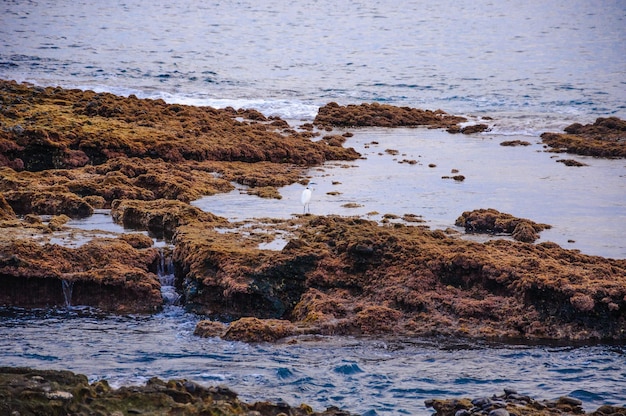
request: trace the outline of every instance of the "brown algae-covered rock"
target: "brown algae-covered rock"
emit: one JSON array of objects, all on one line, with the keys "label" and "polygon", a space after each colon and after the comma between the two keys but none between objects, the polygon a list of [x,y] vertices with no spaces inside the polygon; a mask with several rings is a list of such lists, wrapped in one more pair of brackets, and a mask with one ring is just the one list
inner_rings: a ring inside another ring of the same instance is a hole
[{"label": "brown algae-covered rock", "polygon": [[[360,156],[354,149],[341,147],[341,143],[313,142],[311,132],[301,134],[289,129],[288,123],[276,118],[267,118],[257,111],[171,105],[163,101],[116,96],[112,94],[57,88],[44,88],[0,80],[0,214],[4,227],[11,227],[11,232],[2,232],[3,268],[0,283],[7,290],[2,293],[2,305],[25,306],[63,305],[61,281],[74,282],[73,301],[118,311],[130,310],[154,311],[161,301],[155,276],[145,266],[155,263],[148,259],[139,266],[114,258],[109,265],[93,261],[94,267],[86,266],[90,261],[123,245],[131,250],[150,250],[148,241],[139,238],[103,240],[77,248],[51,246],[46,250],[36,245],[46,241],[40,234],[66,231],[61,218],[89,217],[95,209],[111,209],[115,220],[128,227],[149,231],[153,236],[170,238],[181,225],[194,221],[224,225],[223,220],[193,207],[188,203],[203,196],[232,191],[232,180],[258,190],[257,195],[277,197],[276,187],[301,181],[305,169],[328,160],[353,160]],[[26,245],[27,231],[20,233],[17,228],[36,228],[39,236],[30,253],[19,248]],[[124,287],[128,288],[128,294],[110,295]],[[53,216],[46,227],[40,216]],[[101,300],[96,297],[96,285],[101,285]],[[147,290],[140,301],[134,301],[142,290]],[[119,256],[130,255],[125,247],[119,252]],[[52,259],[47,253],[55,253],[56,264]],[[21,222],[16,215],[24,216]]]},{"label": "brown algae-covered rock", "polygon": [[98,165],[119,156],[158,159],[171,162],[215,160],[226,161],[289,163],[305,165],[319,164],[328,159],[353,159],[359,156],[354,150],[310,141],[308,137],[293,133],[285,135],[276,124],[264,123],[259,113],[248,110],[236,111],[231,108],[220,110],[215,108],[167,104],[161,100],[139,99],[133,96],[127,98],[104,93],[56,88],[39,88],[8,81],[0,81],[0,92],[5,108],[0,114],[0,119],[4,127],[0,132],[0,151],[3,156],[0,163],[19,170],[20,166],[29,171],[80,167],[89,164]]},{"label": "brown algae-covered rock", "polygon": [[526,242],[535,242],[539,237],[539,232],[552,227],[547,224],[539,224],[527,219],[517,218],[509,214],[503,213],[491,208],[489,209],[480,209],[472,211],[466,211],[456,220],[455,225],[465,228],[466,232],[497,234],[501,233],[510,234],[516,240]]},{"label": "brown algae-covered rock", "polygon": [[14,240],[0,244],[0,305],[24,307],[49,307],[73,305],[90,305],[106,311],[122,313],[148,313],[157,311],[163,303],[158,278],[148,270],[158,256],[157,250],[152,248],[138,250],[122,239],[95,239],[77,248],[70,248],[57,245],[43,245],[27,240]]},{"label": "brown algae-covered rock", "polygon": [[12,220],[16,218],[16,215],[14,211],[8,202],[7,202],[2,193],[0,193],[0,221],[8,220]]},{"label": "brown algae-covered rock", "polygon": [[294,324],[287,320],[271,319],[260,319],[252,317],[245,317],[237,320],[231,323],[222,338],[229,340],[234,340],[248,342],[272,342],[290,336],[297,334],[298,332]]},{"label": "brown algae-covered rock", "polygon": [[288,319],[306,333],[337,334],[388,334],[411,336],[444,334],[483,338],[599,340],[626,340],[626,261],[584,255],[549,243],[536,245],[506,240],[478,243],[447,236],[444,232],[397,224],[387,226],[360,219],[335,217],[307,217],[295,232],[296,236],[281,252],[260,250],[240,236],[214,232],[197,224],[178,228],[174,257],[181,270],[187,307],[202,313],[231,320],[243,317]]},{"label": "brown algae-covered rock", "polygon": [[200,220],[206,223],[227,224],[226,219],[219,217],[183,202],[172,200],[161,199],[152,201],[124,200],[117,200],[113,202],[111,213],[114,220],[128,228],[146,230],[156,236],[161,237],[171,238],[174,233],[179,226]]},{"label": "brown algae-covered rock", "polygon": [[108,208],[115,199],[155,200],[168,199],[190,202],[203,196],[232,191],[232,180],[247,186],[264,188],[259,194],[276,197],[268,188],[290,184],[301,180],[305,168],[331,160],[354,160],[361,156],[353,149],[325,141],[312,141],[310,132],[300,133],[285,129],[285,124],[274,118],[268,119],[254,110],[219,109],[168,104],[161,100],[138,99],[133,96],[127,98],[104,93],[56,88],[42,88],[0,80],[0,101],[4,104],[0,113],[0,190],[16,214],[90,216],[94,208]]},{"label": "brown algae-covered rock", "polygon": [[227,233],[216,231],[212,224],[193,223],[178,228],[173,241],[175,245],[174,261],[180,269],[184,296],[188,308],[213,317],[230,320],[248,316],[263,318],[282,318],[296,305],[305,289],[305,273],[315,265],[315,256],[310,253],[297,251],[288,253],[258,249],[258,242],[238,233]]},{"label": "brown algae-covered rock", "polygon": [[463,117],[449,115],[441,110],[432,111],[406,107],[400,107],[377,103],[341,106],[337,103],[331,102],[320,108],[313,124],[319,126],[362,127],[374,126],[379,127],[408,127],[427,126],[437,128],[448,128],[468,120]]},{"label": "brown algae-covered rock", "polygon": [[541,140],[555,151],[591,156],[614,158],[626,158],[626,121],[615,117],[599,118],[592,124],[583,125],[579,123],[575,123],[565,128],[565,133],[556,133],[548,132],[541,134]]}]

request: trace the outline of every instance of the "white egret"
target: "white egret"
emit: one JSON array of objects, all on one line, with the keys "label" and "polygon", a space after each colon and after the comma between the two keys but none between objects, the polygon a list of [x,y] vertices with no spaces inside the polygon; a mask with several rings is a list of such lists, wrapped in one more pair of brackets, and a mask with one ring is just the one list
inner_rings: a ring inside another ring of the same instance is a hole
[{"label": "white egret", "polygon": [[303,191],[301,195],[301,202],[303,205],[303,215],[306,211],[308,205],[309,212],[310,214],[310,202],[312,194],[312,192],[308,185]]}]

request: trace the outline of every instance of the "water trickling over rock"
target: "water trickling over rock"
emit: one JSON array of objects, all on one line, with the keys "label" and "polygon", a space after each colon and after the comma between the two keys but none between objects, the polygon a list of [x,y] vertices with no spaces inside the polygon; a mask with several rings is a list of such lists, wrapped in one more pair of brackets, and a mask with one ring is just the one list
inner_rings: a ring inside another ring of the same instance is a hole
[{"label": "water trickling over rock", "polygon": [[69,309],[72,307],[72,297],[74,282],[70,280],[62,280],[62,289],[66,308]]},{"label": "water trickling over rock", "polygon": [[180,294],[176,293],[175,283],[176,281],[174,265],[172,261],[171,252],[163,249],[159,251],[160,257],[157,267],[157,273],[161,286],[161,291],[165,304],[175,305],[180,301]]}]

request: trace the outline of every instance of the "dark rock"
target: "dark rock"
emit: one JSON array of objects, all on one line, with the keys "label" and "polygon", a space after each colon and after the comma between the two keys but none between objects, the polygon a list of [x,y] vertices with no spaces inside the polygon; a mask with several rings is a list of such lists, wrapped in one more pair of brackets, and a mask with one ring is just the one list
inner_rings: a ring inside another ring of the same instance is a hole
[{"label": "dark rock", "polygon": [[240,401],[236,393],[224,387],[212,387],[206,388],[184,380],[171,380],[167,382],[154,378],[150,379],[145,386],[122,387],[118,389],[102,388],[106,382],[100,381],[90,384],[85,376],[64,371],[40,370],[1,367],[0,372],[0,415],[106,415],[129,414],[156,415],[174,414],[182,416],[208,415],[241,416],[255,414],[270,415],[287,414],[291,416],[338,416],[351,414],[336,408],[330,408],[323,412],[315,412],[307,405],[292,407],[284,402],[275,403],[265,402],[250,404]]},{"label": "dark rock", "polygon": [[506,396],[512,395],[516,395],[517,393],[516,389],[506,388],[505,387],[504,392]]}]

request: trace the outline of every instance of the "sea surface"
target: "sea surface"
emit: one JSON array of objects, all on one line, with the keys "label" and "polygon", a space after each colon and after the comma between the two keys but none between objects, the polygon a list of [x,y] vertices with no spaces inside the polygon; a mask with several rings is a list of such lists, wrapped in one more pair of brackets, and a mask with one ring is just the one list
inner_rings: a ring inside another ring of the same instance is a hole
[{"label": "sea surface", "polygon": [[[319,107],[331,101],[346,104],[374,102],[444,111],[491,125],[488,132],[464,137],[426,129],[354,129],[346,145],[355,147],[364,157],[351,163],[330,163],[309,171],[314,194],[310,209],[313,214],[355,215],[380,221],[384,214],[416,214],[431,228],[454,228],[454,220],[465,210],[492,208],[554,226],[539,239],[594,255],[626,259],[626,161],[546,153],[538,136],[545,131],[560,131],[572,122],[591,123],[598,117],[617,116],[626,119],[626,2],[622,0],[595,2],[579,0],[517,1],[502,0],[380,1],[142,1],[7,0],[0,2],[0,78],[46,86],[58,86],[161,99],[171,103],[254,109],[284,118],[294,126],[313,119]],[[544,400],[568,394],[583,400],[588,411],[604,404],[626,405],[626,355],[623,345],[506,345],[446,339],[409,340],[310,337],[295,344],[253,345],[192,336],[197,317],[172,304],[155,316],[110,316],[70,303],[66,309],[28,311],[0,309],[0,365],[68,369],[118,385],[143,382],[153,376],[189,378],[204,384],[226,384],[247,400],[282,399],[295,406],[304,401],[319,409],[333,405],[366,415],[429,414],[422,403],[426,398],[489,395],[508,387]],[[194,201],[197,206],[235,220],[262,217],[287,218],[303,211],[298,199],[303,186],[295,184],[281,189],[282,200],[264,200],[244,194],[241,187],[226,195]],[[73,226],[123,233],[103,212]],[[504,140],[525,140],[529,147],[500,147]],[[588,165],[576,168],[557,163],[557,159],[575,159]],[[461,182],[444,178],[456,171],[467,178]]]}]

